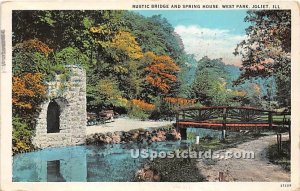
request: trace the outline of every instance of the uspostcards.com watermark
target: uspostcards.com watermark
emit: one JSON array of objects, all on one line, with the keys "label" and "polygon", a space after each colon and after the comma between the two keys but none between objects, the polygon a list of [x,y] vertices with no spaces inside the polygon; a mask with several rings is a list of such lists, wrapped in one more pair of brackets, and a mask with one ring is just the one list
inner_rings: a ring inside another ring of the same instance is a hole
[{"label": "uspostcards.com watermark", "polygon": [[131,149],[131,157],[134,158],[142,158],[147,159],[147,158],[151,160],[158,158],[184,158],[205,159],[220,159],[218,160],[227,159],[233,159],[231,158],[238,159],[254,159],[256,154],[252,151],[212,151],[211,149],[204,151],[195,151],[187,150],[179,151],[181,150],[169,151],[157,151],[149,149]]}]

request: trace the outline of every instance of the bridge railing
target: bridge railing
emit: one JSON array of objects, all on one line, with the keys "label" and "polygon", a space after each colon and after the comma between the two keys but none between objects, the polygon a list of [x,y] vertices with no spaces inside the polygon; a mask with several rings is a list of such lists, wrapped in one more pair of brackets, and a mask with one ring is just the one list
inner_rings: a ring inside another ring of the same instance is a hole
[{"label": "bridge railing", "polygon": [[242,107],[220,106],[214,107],[199,107],[183,108],[176,111],[176,122],[196,122],[216,124],[223,124],[226,128],[226,125],[235,124],[243,124],[247,125],[247,124],[255,126],[255,125],[259,126],[260,125],[267,126],[271,128],[275,125],[281,124],[283,119],[289,120],[290,113],[286,112],[278,112],[267,110],[260,109],[249,107]]}]

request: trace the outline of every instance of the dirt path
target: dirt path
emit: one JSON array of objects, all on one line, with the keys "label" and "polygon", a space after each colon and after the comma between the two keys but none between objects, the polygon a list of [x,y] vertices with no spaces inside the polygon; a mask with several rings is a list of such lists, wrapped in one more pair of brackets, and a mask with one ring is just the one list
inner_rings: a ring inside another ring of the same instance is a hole
[{"label": "dirt path", "polygon": [[117,118],[119,119],[115,119],[114,122],[110,122],[102,125],[88,126],[87,125],[86,134],[88,135],[96,133],[114,132],[117,131],[130,131],[128,130],[143,128],[143,129],[150,128],[162,127],[163,126],[170,125],[175,122],[169,121],[143,121],[135,119],[125,118]]},{"label": "dirt path", "polygon": [[[218,159],[216,163],[211,165],[207,164],[204,160],[199,159],[197,165],[197,166],[200,171],[200,173],[204,175],[208,181],[213,182],[219,181],[219,172],[224,172],[225,181],[259,181],[263,182],[268,181],[279,181],[281,182],[290,181],[290,173],[284,170],[279,166],[273,164],[268,161],[266,154],[266,150],[268,146],[276,143],[276,135],[262,137],[256,140],[247,142],[237,146],[237,148],[226,149],[226,151],[233,152],[248,151],[252,151],[256,154],[254,159],[233,159],[235,158],[227,159]],[[282,140],[287,140],[289,136],[284,135]],[[226,152],[224,150],[220,152]]]}]

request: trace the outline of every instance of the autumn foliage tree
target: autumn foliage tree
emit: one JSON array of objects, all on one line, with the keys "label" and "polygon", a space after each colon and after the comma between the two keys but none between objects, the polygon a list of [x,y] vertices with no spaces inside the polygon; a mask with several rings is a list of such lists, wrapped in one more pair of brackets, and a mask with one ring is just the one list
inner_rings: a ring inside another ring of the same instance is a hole
[{"label": "autumn foliage tree", "polygon": [[247,39],[239,43],[235,51],[235,55],[242,54],[242,73],[240,77],[236,82],[240,83],[247,79],[255,77],[263,77],[261,78],[275,77],[277,85],[277,97],[279,102],[284,106],[290,106],[290,81],[291,59],[291,12],[288,10],[253,10],[248,12],[248,14],[244,21],[249,22],[251,25],[246,29]]},{"label": "autumn foliage tree", "polygon": [[34,122],[39,112],[39,105],[45,98],[47,82],[52,81],[57,74],[65,77],[60,78],[66,80],[68,75],[64,65],[81,65],[86,70],[87,80],[87,110],[97,112],[106,108],[113,108],[133,116],[146,119],[159,105],[157,101],[166,96],[174,97],[177,90],[179,67],[184,63],[182,55],[184,54],[183,47],[179,45],[180,38],[174,34],[174,29],[168,21],[159,15],[149,18],[127,11],[93,10],[89,11],[83,10],[70,11],[64,10],[53,10],[39,11],[23,10],[13,12],[12,40],[13,48],[12,56],[13,68],[13,138],[14,151],[20,152],[31,148],[31,137],[34,132]]},{"label": "autumn foliage tree", "polygon": [[53,49],[49,48],[50,47],[36,38],[35,38],[33,39],[26,40],[21,43],[16,44],[15,49],[21,49],[27,51],[34,51],[42,53],[47,56],[49,55],[49,53],[53,52]]},{"label": "autumn foliage tree", "polygon": [[141,84],[142,82],[140,74],[141,74],[141,64],[140,59],[144,56],[141,48],[137,42],[135,37],[129,32],[123,31],[119,31],[113,38],[111,42],[109,42],[108,47],[112,57],[114,61],[113,61],[111,66],[112,72],[119,81],[119,87],[121,91],[123,91],[127,99],[133,99],[137,97],[141,90]]},{"label": "autumn foliage tree", "polygon": [[13,138],[12,143],[13,151],[17,152],[29,150],[33,148],[31,141],[31,138],[33,134],[35,125],[35,119],[39,110],[39,106],[41,102],[45,99],[46,87],[43,82],[43,75],[40,73],[26,73],[19,76],[14,76],[12,80],[12,93],[13,115]]},{"label": "autumn foliage tree", "polygon": [[177,78],[176,74],[180,69],[178,65],[168,56],[164,56],[155,55],[155,54],[151,52],[146,52],[144,60],[145,58],[146,63],[145,72],[146,74],[145,79],[146,83],[150,85],[150,89],[152,89],[154,94],[159,94],[163,95],[168,93],[170,90],[172,83],[176,82]]},{"label": "autumn foliage tree", "polygon": [[36,112],[38,105],[43,101],[46,91],[45,81],[45,77],[48,73],[49,65],[51,66],[50,62],[48,58],[49,54],[53,52],[53,49],[49,48],[46,44],[37,39],[32,39],[16,44],[13,48],[13,78],[12,82],[13,102],[14,113],[16,113],[19,115],[31,117],[29,116],[35,112]]},{"label": "autumn foliage tree", "polygon": [[40,104],[45,100],[46,89],[45,80],[51,66],[49,56],[54,51],[44,43],[39,40],[34,38],[16,44],[13,48],[13,67],[12,90],[13,121],[13,151],[18,152],[32,149],[31,138],[34,132],[35,125],[37,116],[38,116]]},{"label": "autumn foliage tree", "polygon": [[17,108],[22,111],[27,112],[28,110],[32,110],[35,109],[40,102],[44,98],[46,91],[46,87],[43,82],[41,73],[27,73],[23,75],[18,77],[17,76],[13,77],[12,86],[12,102],[14,107]]},{"label": "autumn foliage tree", "polygon": [[[111,42],[109,43],[109,47],[117,50],[120,56],[115,59],[120,61],[125,58],[129,58],[132,59],[137,60],[143,57],[142,49],[141,48],[137,42],[134,36],[129,32],[123,31],[119,31],[113,38]],[[124,57],[120,57],[121,54]]]}]

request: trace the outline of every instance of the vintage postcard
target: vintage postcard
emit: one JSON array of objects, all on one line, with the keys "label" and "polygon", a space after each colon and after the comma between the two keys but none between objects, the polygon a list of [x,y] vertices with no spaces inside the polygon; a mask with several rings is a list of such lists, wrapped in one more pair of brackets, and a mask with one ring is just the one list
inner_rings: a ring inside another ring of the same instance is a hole
[{"label": "vintage postcard", "polygon": [[1,164],[0,170],[1,190],[136,190],[140,189],[147,190],[296,190],[300,189],[299,127],[300,81],[299,55],[300,30],[299,3],[295,1],[159,1],[84,1],[2,2],[1,7]]}]

